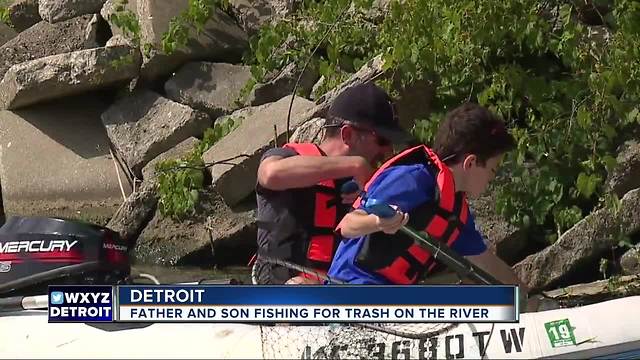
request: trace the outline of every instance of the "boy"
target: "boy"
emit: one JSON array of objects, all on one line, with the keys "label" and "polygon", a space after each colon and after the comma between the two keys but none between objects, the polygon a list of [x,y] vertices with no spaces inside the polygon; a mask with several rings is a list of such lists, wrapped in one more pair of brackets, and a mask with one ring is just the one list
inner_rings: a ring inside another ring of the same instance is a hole
[{"label": "boy", "polygon": [[528,291],[527,286],[520,281],[510,267],[487,248],[482,236],[476,229],[473,216],[467,206],[466,196],[477,197],[483,193],[493,178],[504,154],[515,147],[515,140],[506,130],[502,121],[486,109],[476,104],[466,103],[451,111],[438,129],[433,149],[422,145],[408,149],[388,161],[374,174],[365,187],[366,197],[392,205],[398,211],[392,218],[381,218],[363,211],[362,199],[355,200],[354,211],[345,216],[336,229],[343,238],[328,273],[329,277],[355,284],[413,284],[435,267],[436,262],[432,255],[403,233],[396,233],[402,225],[407,224],[417,230],[424,231],[432,237],[444,242],[455,251],[505,283],[519,285],[525,295]]}]

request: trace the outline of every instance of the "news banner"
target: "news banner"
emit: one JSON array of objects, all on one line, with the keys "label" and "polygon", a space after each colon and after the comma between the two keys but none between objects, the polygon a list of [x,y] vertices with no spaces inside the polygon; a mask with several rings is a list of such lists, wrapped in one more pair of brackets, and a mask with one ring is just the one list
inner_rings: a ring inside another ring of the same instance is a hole
[{"label": "news banner", "polygon": [[49,286],[49,322],[245,322],[249,323],[264,322],[424,322],[518,322],[519,316],[517,286],[443,285],[407,286],[328,285],[324,286],[212,285],[129,285],[123,286]]}]

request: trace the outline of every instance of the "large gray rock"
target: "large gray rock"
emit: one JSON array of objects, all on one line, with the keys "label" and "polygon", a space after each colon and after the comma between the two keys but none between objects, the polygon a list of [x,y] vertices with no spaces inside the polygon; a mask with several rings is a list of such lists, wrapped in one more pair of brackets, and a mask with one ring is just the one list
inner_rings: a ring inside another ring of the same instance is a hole
[{"label": "large gray rock", "polygon": [[154,181],[157,177],[157,173],[155,168],[157,164],[163,161],[170,160],[178,160],[184,157],[194,150],[196,146],[200,143],[200,140],[194,137],[190,137],[174,147],[169,150],[164,152],[145,165],[142,171],[144,181]]},{"label": "large gray rock", "polygon": [[[365,13],[365,17],[371,21],[376,22],[376,23],[382,21],[389,12],[391,8],[391,0],[373,0],[371,8]],[[404,0],[401,0],[399,2],[403,4]]]},{"label": "large gray rock", "polygon": [[97,42],[95,38],[86,38],[86,30],[92,20],[92,15],[86,15],[59,23],[53,24],[43,21],[27,29],[11,40],[0,47],[0,80],[11,66],[27,61],[41,58],[53,55],[71,52],[90,48],[94,47]]},{"label": "large gray rock", "polygon": [[614,34],[612,30],[606,26],[586,26],[587,32],[585,36],[586,40],[585,41],[591,42],[591,45],[597,47],[601,47],[605,46],[610,43],[613,38]]},{"label": "large gray rock", "polygon": [[112,35],[115,36],[119,35],[126,36],[124,35],[132,36],[132,34],[125,34],[125,30],[120,28],[116,25],[114,21],[111,17],[116,14],[121,16],[130,15],[136,18],[140,22],[138,17],[137,6],[137,0],[128,0],[121,10],[119,12],[119,8],[122,4],[121,0],[107,0],[104,4],[100,11],[101,17],[107,21],[111,29]]},{"label": "large gray rock", "polygon": [[[391,7],[391,0],[372,0],[370,5],[366,3],[361,3],[360,5],[352,3],[350,8],[347,11],[346,17],[353,18],[359,17],[362,20],[368,22],[363,24],[360,20],[361,26],[379,24],[390,11]],[[401,0],[396,2],[402,3],[406,0]]]},{"label": "large gray rock", "polygon": [[17,32],[7,25],[1,22],[0,23],[0,46],[17,36]]},{"label": "large gray rock", "polygon": [[171,159],[178,159],[189,153],[199,142],[198,138],[191,137],[173,148],[163,153],[155,158],[144,167],[142,171],[144,180],[141,185],[135,192],[131,194],[118,210],[107,226],[115,231],[119,232],[121,237],[132,243],[139,235],[148,223],[153,217],[157,208],[158,201],[157,184],[157,176],[155,170],[155,165],[161,161]]},{"label": "large gray rock", "polygon": [[[241,60],[241,56],[248,46],[248,38],[246,33],[236,24],[232,18],[218,8],[214,9],[212,16],[198,35],[193,28],[191,32],[191,37],[186,46],[169,55],[160,50],[163,35],[169,30],[170,21],[188,8],[189,0],[137,0],[127,4],[127,10],[132,12],[138,18],[140,26],[140,43],[150,51],[144,51],[144,58],[142,74],[144,78],[155,79],[170,74],[181,65],[189,61],[206,59],[211,61],[235,63]],[[108,0],[101,12],[102,16],[110,22],[114,34],[122,33],[113,23],[111,16],[115,11],[114,0]]]},{"label": "large gray rock", "polygon": [[629,275],[640,274],[640,245],[636,245],[628,250],[621,256],[620,261],[620,265],[624,274]]},{"label": "large gray rock", "polygon": [[[248,37],[227,14],[216,8],[211,19],[206,23],[203,31],[196,35],[193,29],[193,35],[185,47],[177,49],[173,54],[169,55],[157,50],[159,46],[155,47],[144,60],[142,75],[147,78],[154,79],[169,74],[187,61],[206,59],[211,61],[235,63],[240,61],[243,53],[248,47]],[[156,35],[157,39],[161,37]],[[161,32],[153,32],[157,34]]]},{"label": "large gray rock", "polygon": [[[87,39],[86,47],[91,48],[105,46],[107,39],[103,39],[101,32],[101,25],[104,21],[99,14],[94,14],[91,19],[89,23],[85,29],[85,39]],[[93,43],[90,42],[93,41]]]},{"label": "large gray rock", "polygon": [[3,90],[0,94],[0,108],[7,109],[15,109],[47,100],[55,99],[98,89],[126,82],[137,76],[140,62],[139,53],[136,49],[126,46],[118,46],[84,50],[51,56],[22,63],[11,67],[0,84]]},{"label": "large gray rock", "polygon": [[108,47],[127,46],[131,47],[135,47],[136,45],[129,39],[122,35],[114,35],[116,36],[112,36],[106,43],[105,46]]},{"label": "large gray rock", "polygon": [[476,226],[497,251],[497,255],[502,259],[509,264],[513,264],[524,257],[523,250],[525,250],[527,238],[524,233],[517,228],[509,223],[496,213],[495,206],[495,201],[492,194],[487,195],[477,199],[470,200],[470,205],[474,213]]},{"label": "large gray rock", "polygon": [[230,0],[231,9],[233,14],[242,28],[250,35],[255,35],[261,27],[283,18],[298,7],[295,0]]},{"label": "large gray rock", "polygon": [[157,208],[158,199],[155,187],[155,183],[151,181],[145,181],[135,192],[131,193],[118,209],[108,223],[107,227],[119,233],[120,237],[129,243],[133,243],[148,223],[152,218]]},{"label": "large gray rock", "polygon": [[607,190],[615,193],[618,197],[622,197],[627,192],[633,189],[640,187],[640,144],[635,141],[628,141],[622,146],[617,158],[617,165],[608,176],[606,183]]},{"label": "large gray rock", "polygon": [[621,230],[628,235],[640,230],[640,189],[636,189],[627,193],[621,200],[621,207],[618,214],[607,208],[597,210],[576,224],[566,232],[554,243],[538,253],[529,256],[514,266],[514,269],[521,279],[533,289],[545,289],[559,282],[567,276],[579,271],[581,265],[595,261],[604,253],[617,245],[618,241],[614,234]]},{"label": "large gray rock", "polygon": [[21,32],[36,24],[42,20],[39,14],[39,0],[17,0],[8,7],[8,11],[11,24],[16,31]]},{"label": "large gray rock", "polygon": [[323,134],[323,127],[326,123],[326,119],[320,118],[315,118],[301,124],[293,133],[290,138],[290,142],[305,143],[314,143],[319,145],[322,140]]},{"label": "large gray rock", "polygon": [[99,13],[106,0],[39,0],[39,13],[42,19],[50,23],[54,23],[74,18],[81,15]]},{"label": "large gray rock", "polygon": [[[223,198],[228,205],[232,206],[238,203],[252,193],[256,182],[256,174],[260,158],[266,149],[274,146],[274,138],[277,134],[278,144],[282,144],[286,135],[287,115],[291,99],[290,95],[274,103],[263,105],[254,109],[250,114],[242,120],[241,125],[219,141],[203,155],[203,160],[208,163],[212,163],[234,158],[221,164],[217,164],[208,168],[212,176],[214,188]],[[313,107],[313,103],[305,99],[296,97],[292,107],[290,130],[294,131],[303,121],[301,115]],[[234,113],[232,117],[241,116]]]},{"label": "large gray rock", "polygon": [[219,242],[239,242],[244,243],[248,241],[255,242],[255,215],[253,211],[237,213],[228,208],[216,193],[208,189],[200,191],[200,198],[194,215],[185,220],[176,220],[162,216],[159,209],[136,241],[135,256],[138,262],[168,265],[191,265],[210,266],[214,264],[214,245]]},{"label": "large gray rock", "polygon": [[384,61],[381,55],[378,55],[364,65],[354,74],[342,83],[321,96],[315,101],[316,105],[302,116],[305,121],[316,117],[325,117],[328,110],[335,98],[340,94],[347,89],[373,80],[383,75],[384,73]]},{"label": "large gray rock", "polygon": [[[246,97],[245,102],[246,106],[257,106],[276,101],[285,96],[292,94],[300,72],[294,63],[290,63],[271,79],[263,83],[256,84]],[[319,77],[317,70],[309,67],[302,76],[296,91],[296,95],[308,98],[311,93],[313,87]]]},{"label": "large gray rock", "polygon": [[165,90],[168,98],[207,113],[214,119],[230,113],[239,108],[238,100],[245,86],[252,77],[249,66],[235,65],[223,63],[191,62],[182,67],[165,85]]},{"label": "large gray rock", "polygon": [[567,307],[582,306],[605,301],[617,298],[640,295],[640,276],[636,275],[622,276],[605,280],[601,280],[590,283],[578,284],[545,292],[545,296],[558,302],[561,307]]},{"label": "large gray rock", "polygon": [[101,116],[110,138],[116,149],[136,176],[140,177],[144,166],[155,157],[177,145],[192,136],[200,136],[212,123],[207,115],[184,105],[172,101],[150,91],[140,90],[117,101]]},{"label": "large gray rock", "polygon": [[[131,191],[124,172],[110,157],[109,140],[100,119],[100,113],[110,105],[101,93],[63,99],[59,101],[34,106],[24,110],[0,112],[0,180],[5,211],[9,215],[23,215],[62,216],[87,219],[104,225],[123,201],[123,191],[126,197]],[[118,175],[121,180],[124,191],[120,189]]]},{"label": "large gray rock", "polygon": [[310,94],[309,99],[316,101],[318,97],[322,95],[321,90],[322,92],[322,89],[325,84],[326,79],[324,75],[323,74],[313,86]]}]

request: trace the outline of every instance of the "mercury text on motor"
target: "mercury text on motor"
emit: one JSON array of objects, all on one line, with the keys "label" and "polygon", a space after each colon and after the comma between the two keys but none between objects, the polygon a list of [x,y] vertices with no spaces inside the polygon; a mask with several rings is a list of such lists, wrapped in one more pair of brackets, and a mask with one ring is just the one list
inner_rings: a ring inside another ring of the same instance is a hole
[{"label": "mercury text on motor", "polygon": [[0,243],[0,253],[16,253],[25,252],[29,253],[48,252],[56,251],[67,252],[78,243],[78,241],[58,240],[33,240],[31,241],[12,241]]}]

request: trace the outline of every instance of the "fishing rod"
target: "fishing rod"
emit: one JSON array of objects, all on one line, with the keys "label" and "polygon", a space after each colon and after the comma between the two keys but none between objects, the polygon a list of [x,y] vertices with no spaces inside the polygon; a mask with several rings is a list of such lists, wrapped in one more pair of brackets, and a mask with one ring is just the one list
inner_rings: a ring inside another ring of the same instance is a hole
[{"label": "fishing rod", "polygon": [[[400,228],[400,231],[426,247],[430,250],[435,259],[447,266],[461,276],[466,277],[486,285],[507,285],[483,269],[472,263],[441,242],[432,238],[405,225]],[[389,218],[395,216],[396,210],[387,204],[383,203],[371,198],[366,199],[366,191],[360,189],[358,184],[353,180],[344,184],[340,190],[344,193],[351,193],[358,192],[365,202],[365,206],[363,210],[370,214],[374,214],[383,218]],[[538,295],[546,299],[556,301],[541,291]]]},{"label": "fishing rod", "polygon": [[[466,277],[486,285],[504,285],[504,283],[498,280],[490,274],[461,256],[440,241],[434,240],[433,238],[425,236],[408,226],[404,225],[400,229],[400,231],[428,248],[432,254],[434,259],[438,260],[462,276]],[[375,199],[367,199],[365,203],[364,211],[378,216],[382,218],[391,218],[396,214],[396,210],[387,204],[379,202]]]},{"label": "fishing rod", "polygon": [[[434,258],[450,268],[461,276],[466,277],[486,285],[505,285],[503,283],[481,268],[475,265],[439,241],[424,235],[408,226],[404,225],[400,229],[401,232],[407,235],[414,240],[428,248]],[[350,193],[359,192],[359,196],[363,196],[364,206],[363,210],[370,214],[374,214],[382,218],[388,218],[393,217],[397,211],[387,204],[383,203],[371,198],[366,199],[366,191],[360,190],[358,184],[353,180],[344,184],[341,188],[342,193]]]},{"label": "fishing rod", "polygon": [[[428,248],[434,258],[453,270],[461,276],[469,278],[479,283],[487,285],[505,285],[503,283],[481,268],[473,264],[439,241],[424,235],[408,226],[404,225],[399,229],[414,240]],[[262,254],[257,255],[268,262],[302,272],[310,274],[327,281],[338,284],[346,284],[346,282],[331,278],[326,275],[309,268],[281,259],[275,258]],[[364,209],[367,213],[374,214],[383,218],[393,217],[397,211],[387,204],[378,201],[370,198],[365,200],[365,205]],[[359,185],[355,181],[351,180],[342,185],[341,190],[341,194],[350,194],[358,192],[359,196],[366,196],[366,192],[360,189]]]}]

